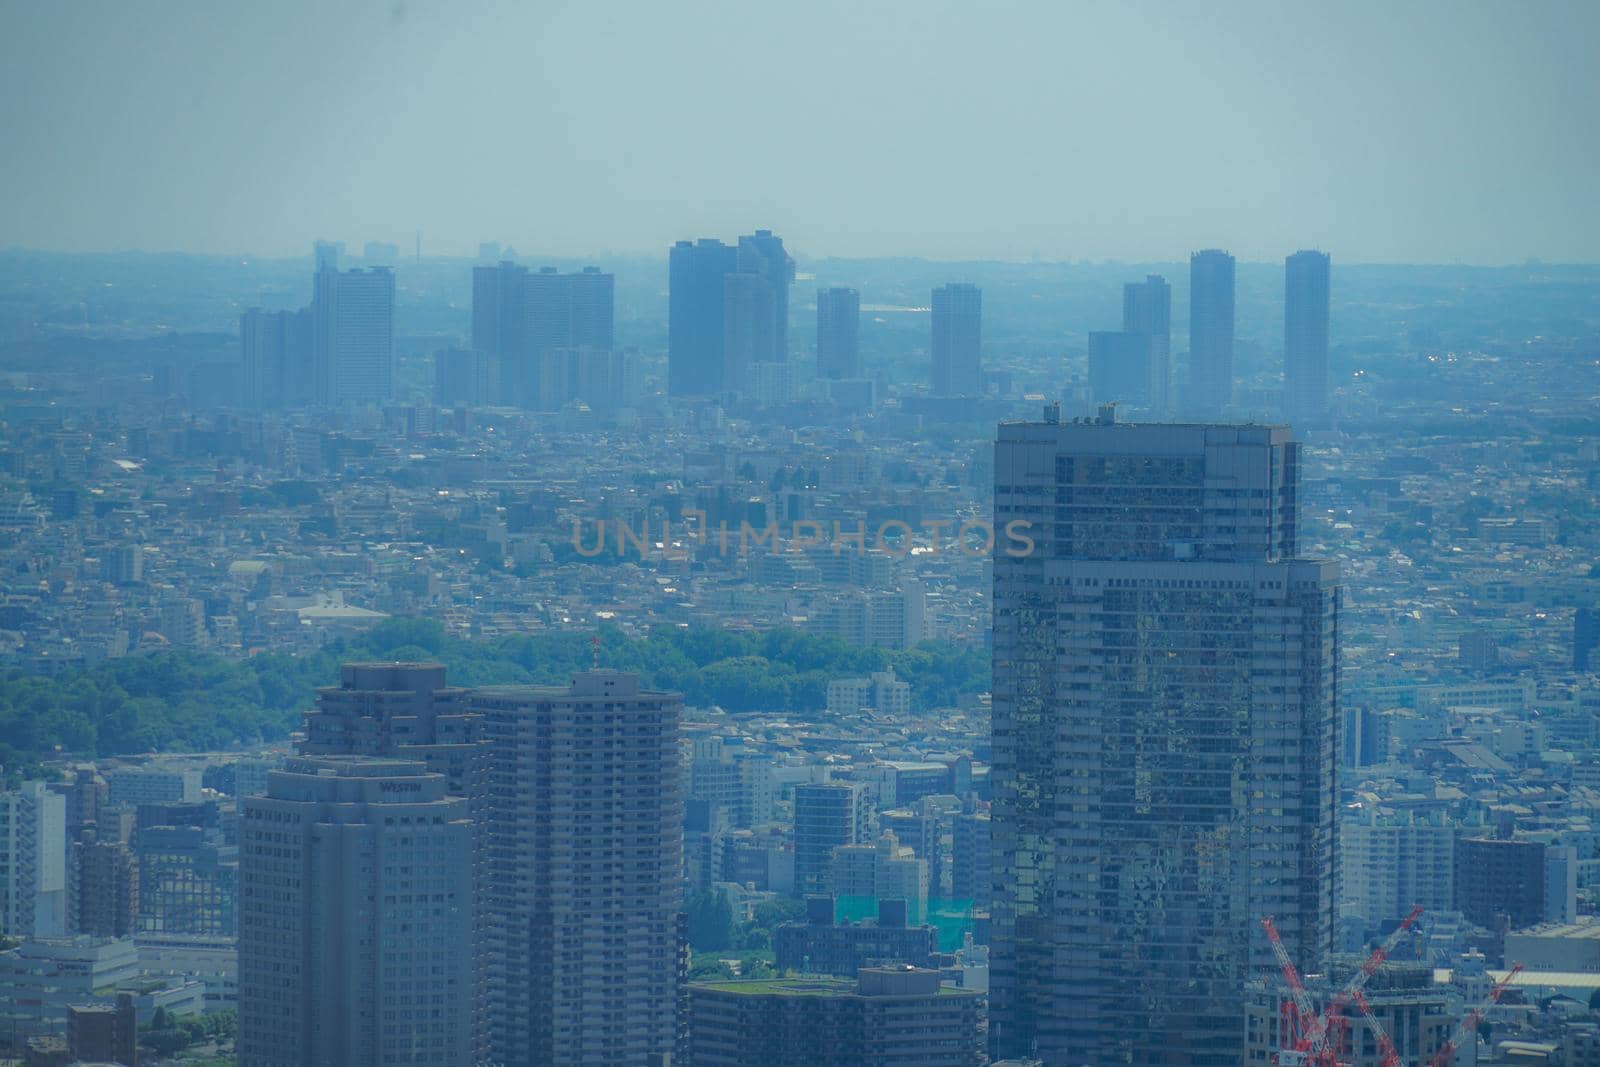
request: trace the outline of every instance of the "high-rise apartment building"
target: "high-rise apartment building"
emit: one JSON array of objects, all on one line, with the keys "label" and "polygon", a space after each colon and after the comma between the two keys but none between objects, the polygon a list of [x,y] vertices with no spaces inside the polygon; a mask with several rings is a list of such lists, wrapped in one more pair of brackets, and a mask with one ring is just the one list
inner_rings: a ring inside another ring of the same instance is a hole
[{"label": "high-rise apartment building", "polygon": [[577,674],[570,687],[493,687],[474,690],[468,704],[482,716],[490,767],[483,828],[486,863],[484,900],[492,943],[488,954],[492,1059],[502,1064],[640,1067],[674,1049],[678,966],[678,915],[681,906],[684,793],[678,743],[681,697],[640,689],[635,675],[599,670]]},{"label": "high-rise apartment building", "polygon": [[1285,269],[1284,412],[1292,421],[1314,421],[1326,415],[1327,403],[1330,296],[1329,277],[1330,257],[1321,251],[1300,251],[1286,258]]},{"label": "high-rise apartment building", "polygon": [[66,799],[43,782],[28,782],[12,790],[0,792],[0,930],[11,936],[40,938],[61,937],[67,934],[68,898],[66,815]]},{"label": "high-rise apartment building", "polygon": [[981,343],[982,295],[977,285],[953,283],[935,288],[932,293],[931,383],[934,396],[976,397],[982,394]]},{"label": "high-rise apartment building", "polygon": [[415,761],[342,756],[293,759],[269,776],[268,793],[244,800],[240,826],[242,919],[239,934],[240,1064],[244,1067],[330,1067],[407,1064],[465,1067],[478,1061],[474,1035],[472,832],[465,799],[447,795],[445,779]]},{"label": "high-rise apartment building", "polygon": [[268,311],[252,307],[242,314],[240,320],[241,360],[241,404],[249,410],[270,410],[303,406],[315,400],[316,386],[313,369],[312,319],[310,309],[291,311]]},{"label": "high-rise apartment building", "polygon": [[329,405],[382,403],[393,396],[394,360],[393,332],[394,276],[390,268],[374,267],[362,270],[319,269],[313,278],[313,300],[311,308],[313,364],[317,384],[316,401]]},{"label": "high-rise apartment building", "polygon": [[1179,406],[1182,410],[1208,416],[1220,415],[1230,404],[1232,396],[1235,335],[1235,258],[1224,251],[1212,249],[1192,253],[1190,266],[1189,394]]},{"label": "high-rise apartment building", "polygon": [[829,884],[829,867],[834,847],[857,844],[865,828],[865,812],[862,788],[858,783],[832,782],[796,786],[794,794],[795,827],[794,882],[796,892],[802,895],[827,892]]},{"label": "high-rise apartment building", "polygon": [[738,270],[738,248],[705,237],[696,242],[678,241],[671,250],[669,260],[669,304],[668,393],[675,396],[710,395],[723,389],[724,276]]},{"label": "high-rise apartment building", "polygon": [[842,287],[832,287],[817,291],[817,377],[834,380],[861,378],[859,343],[860,300],[858,290]]},{"label": "high-rise apartment building", "polygon": [[527,299],[530,273],[526,267],[505,260],[493,266],[474,267],[472,278],[472,312],[471,349],[488,355],[496,370],[495,377],[500,390],[499,403],[520,403],[527,386]]},{"label": "high-rise apartment building", "polygon": [[1298,558],[1299,449],[1285,427],[1209,425],[1062,424],[1053,414],[1042,422],[1001,425],[995,459],[995,524],[1023,537],[1001,539],[994,556],[991,1051],[997,1056],[1035,1055],[1053,1067],[1091,1063],[1235,1066],[1243,1059],[1244,985],[1273,962],[1257,921],[1273,915],[1291,955],[1305,972],[1321,967],[1333,941],[1338,586],[1336,565]]},{"label": "high-rise apartment building", "polygon": [[1149,275],[1143,283],[1125,283],[1123,298],[1123,332],[1149,335],[1149,404],[1152,411],[1162,413],[1170,411],[1171,401],[1171,287],[1161,275]]},{"label": "high-rise apartment building", "polygon": [[563,349],[585,348],[608,352],[614,347],[614,276],[591,266],[577,272],[563,273],[550,266],[533,272],[512,262],[473,268],[472,349],[487,354],[495,372],[495,387],[502,402],[535,409],[554,409],[541,394],[541,363],[548,354]]}]

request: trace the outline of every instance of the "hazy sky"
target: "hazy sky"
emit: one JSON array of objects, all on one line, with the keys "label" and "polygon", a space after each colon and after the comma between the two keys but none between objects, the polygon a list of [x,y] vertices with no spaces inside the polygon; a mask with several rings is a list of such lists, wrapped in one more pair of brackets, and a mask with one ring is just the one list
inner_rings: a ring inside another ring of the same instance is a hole
[{"label": "hazy sky", "polygon": [[1600,260],[1600,2],[1091,3],[783,2],[368,3],[358,0],[227,3],[0,0],[0,246],[302,254],[314,237],[411,243],[420,228],[425,253],[468,253],[481,240],[509,241],[525,253],[663,252],[673,239],[774,228],[802,255],[1168,260],[1211,245],[1257,260],[1316,245],[1345,261]]}]

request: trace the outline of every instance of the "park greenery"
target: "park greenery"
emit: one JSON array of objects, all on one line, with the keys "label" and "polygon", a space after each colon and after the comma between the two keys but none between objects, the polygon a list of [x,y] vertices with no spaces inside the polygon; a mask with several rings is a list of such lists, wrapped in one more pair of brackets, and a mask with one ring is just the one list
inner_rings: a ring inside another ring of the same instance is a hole
[{"label": "park greenery", "polygon": [[924,713],[989,689],[989,661],[982,648],[929,642],[912,649],[867,648],[790,629],[735,631],[699,627],[661,628],[644,637],[631,637],[615,626],[592,633],[568,631],[471,641],[452,637],[434,620],[393,618],[354,638],[338,639],[311,654],[262,653],[240,660],[203,652],[174,650],[119,658],[46,677],[17,670],[0,672],[0,763],[9,782],[36,771],[39,763],[50,759],[106,757],[144,753],[224,750],[281,740],[299,726],[318,686],[337,685],[341,662],[431,660],[443,661],[455,685],[564,684],[597,656],[602,666],[639,673],[645,686],[682,693],[690,706],[719,706],[730,712],[777,711],[812,720],[823,715],[828,680],[891,668],[912,687],[913,708]]}]

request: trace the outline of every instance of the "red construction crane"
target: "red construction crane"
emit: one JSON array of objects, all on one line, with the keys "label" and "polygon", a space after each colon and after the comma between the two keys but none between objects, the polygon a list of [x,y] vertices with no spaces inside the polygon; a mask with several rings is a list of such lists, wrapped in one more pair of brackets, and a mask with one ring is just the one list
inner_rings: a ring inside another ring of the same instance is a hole
[{"label": "red construction crane", "polygon": [[1372,952],[1346,986],[1330,997],[1325,1012],[1316,1012],[1298,971],[1283,945],[1271,917],[1263,918],[1262,924],[1293,999],[1282,1006],[1280,1050],[1277,1062],[1282,1067],[1337,1067],[1336,1048],[1338,1042],[1329,1040],[1330,1033],[1347,1025],[1342,1017],[1345,1006],[1360,996],[1366,984],[1388,958],[1395,946],[1423,913],[1421,904],[1415,906],[1390,935]]},{"label": "red construction crane", "polygon": [[1380,1055],[1381,1067],[1403,1067],[1402,1061],[1392,1041],[1384,1028],[1373,1012],[1369,1003],[1362,992],[1358,989],[1353,994],[1352,999],[1372,1033]]},{"label": "red construction crane", "polygon": [[1490,1007],[1496,1003],[1515,978],[1523,969],[1523,964],[1515,963],[1504,977],[1492,987],[1484,1001],[1466,1014],[1450,1037],[1430,1061],[1429,1067],[1447,1067],[1462,1042],[1473,1036]]}]

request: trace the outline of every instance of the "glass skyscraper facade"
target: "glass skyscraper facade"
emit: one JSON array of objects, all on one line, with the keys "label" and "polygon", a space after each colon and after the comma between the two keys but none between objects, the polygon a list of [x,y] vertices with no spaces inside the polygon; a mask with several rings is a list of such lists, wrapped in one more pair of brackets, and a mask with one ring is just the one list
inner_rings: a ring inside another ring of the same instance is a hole
[{"label": "glass skyscraper facade", "polygon": [[1246,982],[1272,962],[1257,920],[1271,914],[1300,967],[1313,970],[1332,948],[1339,587],[1335,564],[1297,558],[1298,447],[1283,426],[1118,425],[1105,415],[1098,422],[1005,424],[1000,428],[995,463],[995,526],[1021,522],[1032,545],[1001,537],[994,561],[992,1050],[996,1056],[1037,1056],[1048,1065],[1236,1065],[1243,1059]]}]

